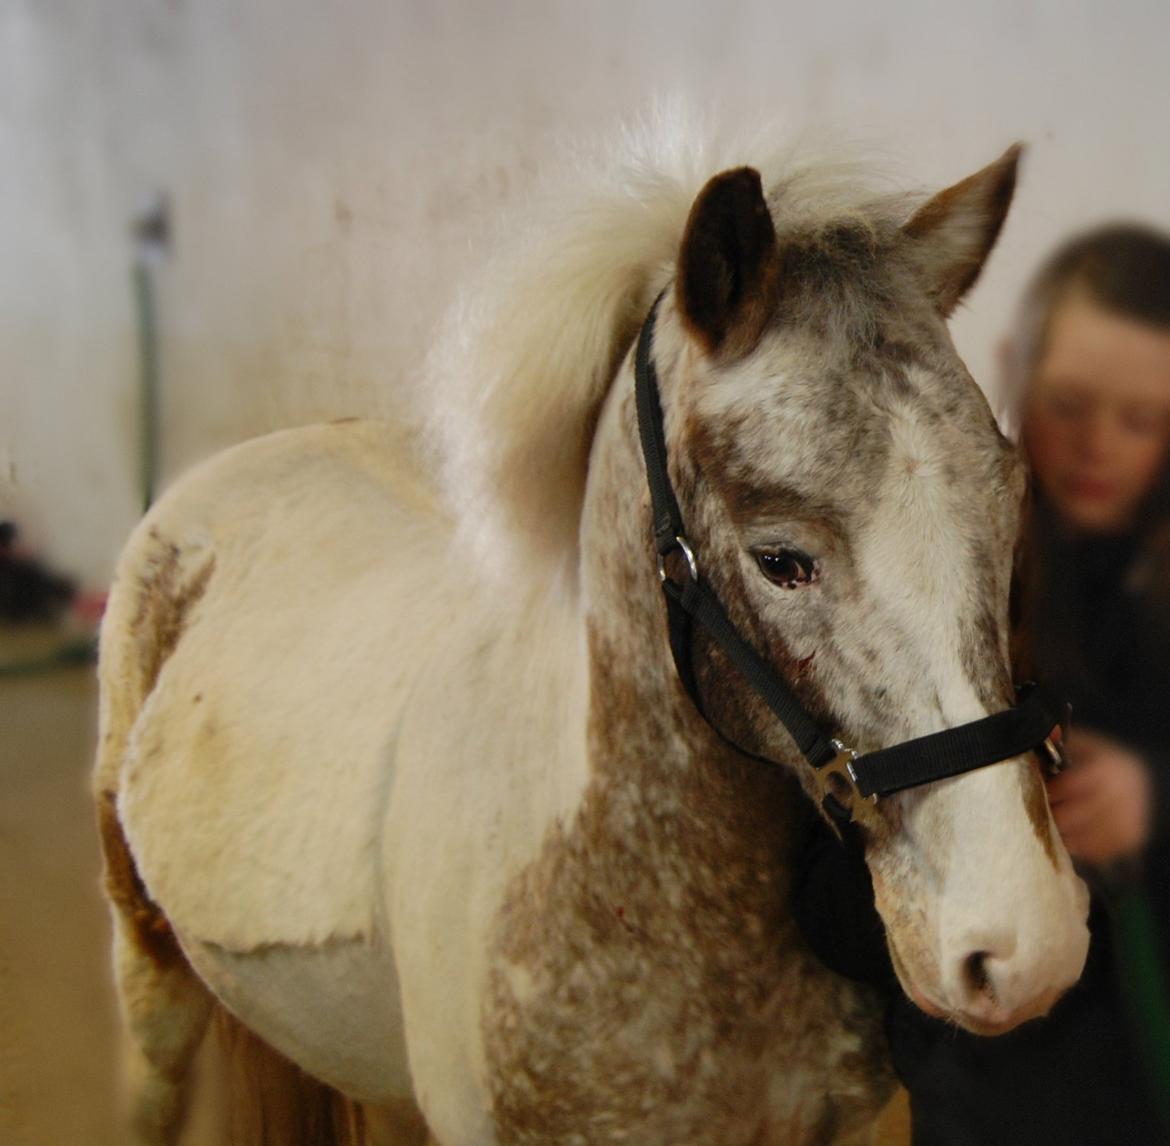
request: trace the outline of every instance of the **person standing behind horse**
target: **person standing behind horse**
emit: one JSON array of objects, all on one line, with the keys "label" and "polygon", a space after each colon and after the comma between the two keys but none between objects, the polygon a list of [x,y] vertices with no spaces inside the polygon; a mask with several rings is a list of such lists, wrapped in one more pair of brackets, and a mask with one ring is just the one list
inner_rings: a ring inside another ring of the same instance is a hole
[{"label": "person standing behind horse", "polygon": [[1153,934],[1140,938],[1146,955],[1159,958],[1162,982],[1152,984],[1153,997],[1130,999],[1131,1037],[1143,1061],[1144,1075],[1160,1101],[1166,1141],[1170,1139],[1168,1031],[1149,1031],[1150,1023],[1166,1024],[1165,987],[1170,961],[1170,496],[1170,237],[1142,225],[1113,224],[1072,239],[1050,257],[1028,290],[1005,362],[1021,421],[1021,440],[1032,464],[1035,498],[1022,549],[1018,631],[1028,636],[1018,660],[1073,704],[1073,721],[1066,749],[1072,767],[1048,784],[1052,814],[1066,846],[1110,908],[1117,944],[1114,973],[1124,994],[1135,990],[1134,939],[1122,937],[1137,887],[1153,909]]},{"label": "person standing behind horse", "polygon": [[1125,951],[1118,950],[1112,908],[1135,884],[1148,894],[1157,926],[1153,947],[1164,983],[1170,974],[1170,619],[1170,239],[1147,227],[1123,224],[1103,227],[1067,242],[1042,267],[1026,293],[1017,329],[1005,352],[1010,399],[1034,473],[1032,510],[1023,534],[1016,601],[1018,680],[1033,675],[1074,707],[1065,748],[1071,766],[1048,783],[1052,813],[1063,840],[1095,893],[1090,918],[1093,940],[1084,976],[1048,1016],[995,1039],[981,1039],[921,1014],[904,996],[893,977],[865,869],[823,828],[812,830],[794,892],[799,921],[814,950],[835,970],[890,990],[887,1026],[892,1057],[911,1098],[913,1146],[1107,1146],[1170,1141],[1170,1128],[1158,1118],[1148,1039],[1126,1004]]},{"label": "person standing behind horse", "polygon": [[1170,831],[1170,483],[1166,462],[1170,436],[1170,239],[1137,225],[1118,225],[1096,230],[1067,244],[1048,261],[1027,293],[1016,335],[1007,352],[1010,381],[1017,382],[1023,443],[1033,467],[1035,498],[1026,542],[1022,618],[1037,676],[1074,705],[1074,726],[1066,748],[1075,766],[1049,785],[1055,821],[1073,858],[1095,866],[1125,862],[1164,842]]}]

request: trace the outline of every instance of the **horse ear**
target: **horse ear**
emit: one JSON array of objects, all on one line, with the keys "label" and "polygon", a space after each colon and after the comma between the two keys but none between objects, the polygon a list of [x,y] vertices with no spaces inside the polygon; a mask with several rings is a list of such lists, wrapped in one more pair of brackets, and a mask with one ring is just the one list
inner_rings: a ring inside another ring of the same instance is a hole
[{"label": "horse ear", "polygon": [[1000,232],[1013,197],[1022,145],[1016,143],[995,162],[933,197],[918,210],[902,230],[926,279],[928,291],[944,317],[948,316],[975,282]]},{"label": "horse ear", "polygon": [[685,326],[709,354],[728,361],[747,353],[757,342],[771,316],[777,299],[780,261],[775,228],[763,194],[760,174],[749,166],[727,171],[712,178],[698,195],[690,213],[678,261],[677,294]]}]

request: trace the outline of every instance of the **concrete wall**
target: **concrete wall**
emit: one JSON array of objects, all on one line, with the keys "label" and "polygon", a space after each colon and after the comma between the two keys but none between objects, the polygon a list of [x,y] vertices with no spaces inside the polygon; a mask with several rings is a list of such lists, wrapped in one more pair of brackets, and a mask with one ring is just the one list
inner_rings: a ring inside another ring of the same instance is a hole
[{"label": "concrete wall", "polygon": [[662,91],[784,112],[798,133],[868,140],[909,185],[944,185],[986,162],[1019,137],[1031,143],[1022,194],[989,272],[954,325],[960,347],[981,382],[994,378],[994,350],[1022,281],[1043,250],[1073,227],[1118,213],[1165,221],[1170,203],[1170,8],[1161,0],[1127,0],[1108,6],[1065,0],[803,4],[779,0],[593,2],[415,0],[0,0],[0,513],[17,512],[59,564],[100,585],[137,513],[136,358],[128,222],[153,192],[169,195],[175,224],[174,253],[158,272],[162,338],[164,475],[173,475],[209,450],[280,424],[392,407],[413,374],[442,301],[472,254],[483,220],[529,180],[557,139],[612,121]]}]

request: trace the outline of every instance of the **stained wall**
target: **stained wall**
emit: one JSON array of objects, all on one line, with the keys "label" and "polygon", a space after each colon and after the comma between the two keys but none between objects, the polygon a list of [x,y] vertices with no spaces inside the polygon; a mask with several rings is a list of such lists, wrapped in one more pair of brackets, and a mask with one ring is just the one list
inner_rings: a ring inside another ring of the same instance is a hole
[{"label": "stained wall", "polygon": [[488,217],[519,195],[559,141],[612,122],[662,92],[682,92],[701,106],[781,111],[795,133],[858,140],[910,185],[940,185],[968,173],[1018,138],[1031,144],[1021,195],[992,266],[954,325],[959,345],[980,382],[995,387],[995,350],[1024,277],[1044,249],[1071,228],[1118,213],[1165,221],[1170,203],[1169,7],[1157,0],[1130,0],[1107,6],[1042,0],[807,4],[778,0],[598,2],[210,0],[1,0],[0,14],[0,513],[17,513],[57,564],[100,586],[138,512],[136,318],[131,290],[129,222],[154,194],[166,194],[174,222],[173,251],[156,269],[163,373],[162,466],[165,480],[218,447],[267,429],[320,417],[393,409],[412,384],[435,317],[474,253]]}]

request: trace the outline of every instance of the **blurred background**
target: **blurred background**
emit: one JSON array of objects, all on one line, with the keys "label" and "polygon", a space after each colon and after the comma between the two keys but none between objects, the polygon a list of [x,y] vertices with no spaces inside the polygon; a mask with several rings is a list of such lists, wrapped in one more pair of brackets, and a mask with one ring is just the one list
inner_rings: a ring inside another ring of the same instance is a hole
[{"label": "blurred background", "polygon": [[800,4],[779,0],[597,2],[424,0],[0,0],[0,517],[20,530],[0,539],[5,560],[36,564],[46,608],[2,631],[0,670],[0,1142],[109,1143],[111,1062],[104,923],[94,895],[97,863],[84,791],[94,713],[90,667],[47,669],[84,656],[118,550],[140,513],[148,484],[158,488],[208,452],[269,429],[328,417],[393,412],[407,399],[434,324],[490,219],[525,189],[564,140],[598,133],[665,92],[732,117],[762,111],[785,120],[795,138],[855,141],[906,187],[940,188],[988,162],[1016,139],[1029,144],[1020,194],[987,272],[953,325],[961,354],[992,396],[997,383],[996,351],[1024,281],[1043,253],[1072,230],[1117,215],[1166,224],[1170,203],[1170,7],[1161,0],[1001,0],[965,5],[926,0]]}]

